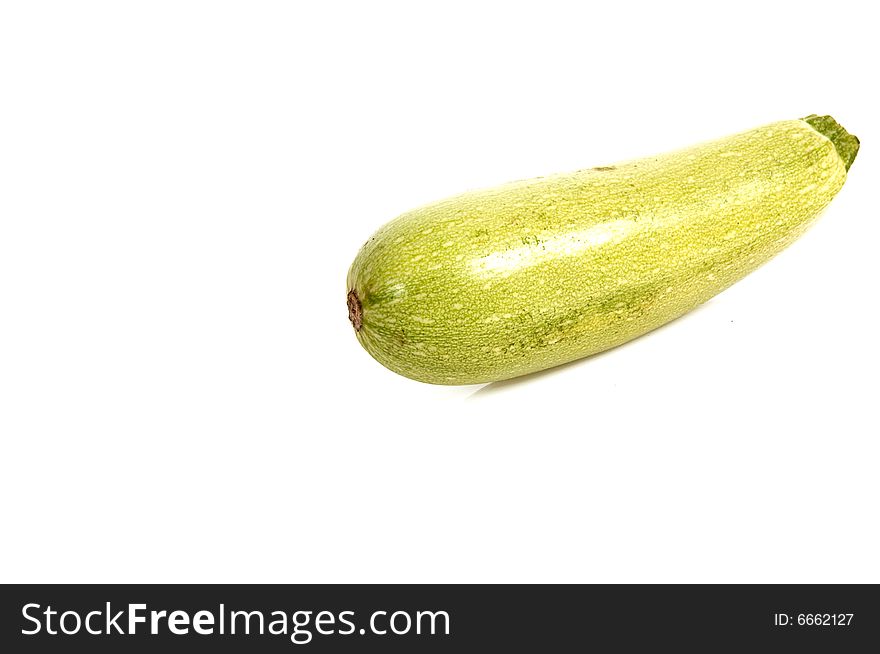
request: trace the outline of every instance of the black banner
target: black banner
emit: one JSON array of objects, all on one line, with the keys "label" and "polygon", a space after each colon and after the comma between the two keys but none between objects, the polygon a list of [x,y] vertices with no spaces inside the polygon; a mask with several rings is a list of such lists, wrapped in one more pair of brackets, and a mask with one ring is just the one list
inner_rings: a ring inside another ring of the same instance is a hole
[{"label": "black banner", "polygon": [[142,651],[179,652],[355,652],[584,651],[710,651],[740,647],[747,651],[799,651],[855,652],[880,647],[880,590],[874,585],[273,585],[11,585],[0,587],[0,652],[88,651],[97,653]]}]

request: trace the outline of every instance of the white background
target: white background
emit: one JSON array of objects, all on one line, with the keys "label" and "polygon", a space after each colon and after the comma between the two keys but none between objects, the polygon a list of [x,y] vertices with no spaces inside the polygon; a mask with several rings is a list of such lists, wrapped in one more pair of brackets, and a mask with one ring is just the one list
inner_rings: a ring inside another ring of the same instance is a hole
[{"label": "white background", "polygon": [[[119,582],[880,582],[877,298],[878,164],[877,33],[870,2],[573,3],[10,2],[0,8],[0,580]],[[773,262],[683,319],[612,352],[518,381],[475,387],[432,387],[397,377],[360,348],[345,314],[345,274],[360,245],[384,222],[407,209],[470,188],[648,155],[809,113],[831,113],[863,142],[845,187],[812,231]]]}]

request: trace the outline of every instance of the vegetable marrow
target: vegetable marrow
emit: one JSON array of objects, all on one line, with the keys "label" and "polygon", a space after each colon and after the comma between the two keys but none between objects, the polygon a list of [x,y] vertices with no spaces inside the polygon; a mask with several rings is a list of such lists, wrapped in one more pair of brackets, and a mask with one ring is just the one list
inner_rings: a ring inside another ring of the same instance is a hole
[{"label": "vegetable marrow", "polygon": [[766,262],[800,236],[842,187],[860,144],[831,117],[811,115],[803,119],[783,121],[664,155],[473,191],[410,211],[381,227],[359,251],[347,276],[348,315],[360,344],[385,367],[412,379],[437,384],[470,384],[502,380],[549,368],[611,348],[646,333],[693,309]]}]

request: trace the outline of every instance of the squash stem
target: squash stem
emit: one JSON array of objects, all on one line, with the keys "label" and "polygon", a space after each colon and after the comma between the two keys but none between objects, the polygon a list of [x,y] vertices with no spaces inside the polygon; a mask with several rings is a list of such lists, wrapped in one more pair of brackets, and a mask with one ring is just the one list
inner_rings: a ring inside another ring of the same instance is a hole
[{"label": "squash stem", "polygon": [[838,123],[830,116],[820,116],[813,114],[802,119],[817,131],[825,136],[831,141],[845,165],[846,170],[848,171],[858,152],[860,145],[859,139],[856,136],[849,133]]}]

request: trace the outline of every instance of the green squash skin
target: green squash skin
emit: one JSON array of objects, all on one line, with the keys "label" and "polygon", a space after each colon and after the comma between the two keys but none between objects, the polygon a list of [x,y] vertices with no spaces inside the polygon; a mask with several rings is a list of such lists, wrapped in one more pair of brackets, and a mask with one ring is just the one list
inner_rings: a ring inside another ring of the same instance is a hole
[{"label": "green squash skin", "polygon": [[803,120],[788,120],[660,156],[473,191],[407,212],[379,229],[362,248],[348,272],[347,291],[356,293],[356,335],[363,347],[384,366],[408,378],[435,384],[472,384],[502,380],[553,367],[620,345],[675,319],[724,290],[773,257],[803,233],[844,184],[849,163],[841,159],[834,143]]}]

